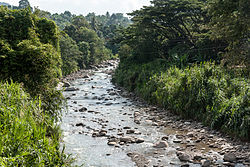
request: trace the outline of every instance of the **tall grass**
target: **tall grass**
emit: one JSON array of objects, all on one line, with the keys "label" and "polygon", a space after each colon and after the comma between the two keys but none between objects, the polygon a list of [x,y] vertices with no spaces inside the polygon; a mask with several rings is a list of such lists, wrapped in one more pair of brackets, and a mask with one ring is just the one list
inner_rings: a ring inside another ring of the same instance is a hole
[{"label": "tall grass", "polygon": [[150,102],[161,106],[185,118],[190,118],[201,121],[213,128],[221,130],[235,136],[245,139],[250,139],[250,92],[250,81],[249,76],[243,77],[238,75],[210,62],[203,63],[182,69],[175,67],[167,67],[166,63],[164,69],[162,64],[156,61],[145,64],[131,64],[126,66],[121,64],[117,70],[113,80],[122,86],[127,87],[130,91],[134,91]]},{"label": "tall grass", "polygon": [[[41,109],[41,100],[32,99],[30,95],[24,92],[23,88],[20,84],[12,83],[0,83],[0,166],[7,167],[11,167],[24,166],[29,167],[34,166],[38,167],[49,166],[70,166],[72,160],[62,151],[59,150],[59,138],[60,134],[57,127],[54,124],[53,119],[49,119],[49,117],[46,112]],[[53,130],[54,134],[49,133],[48,129]]]}]

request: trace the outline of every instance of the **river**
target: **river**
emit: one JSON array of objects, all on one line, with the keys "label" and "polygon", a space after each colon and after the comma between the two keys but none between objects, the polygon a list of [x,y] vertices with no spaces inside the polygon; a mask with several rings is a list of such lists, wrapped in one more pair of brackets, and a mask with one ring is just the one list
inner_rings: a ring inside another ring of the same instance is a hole
[{"label": "river", "polygon": [[[223,164],[223,158],[219,153],[218,147],[213,148],[203,143],[184,142],[179,140],[180,136],[184,136],[188,133],[183,130],[177,130],[167,126],[158,126],[148,112],[155,109],[144,104],[127,97],[128,93],[118,89],[112,84],[110,71],[114,70],[115,66],[109,64],[97,69],[89,70],[87,76],[75,80],[71,82],[71,87],[76,89],[72,91],[64,91],[64,95],[67,99],[68,110],[64,112],[61,125],[63,132],[63,143],[66,147],[66,152],[76,158],[76,165],[83,165],[87,167],[115,167],[152,166],[156,167],[183,166],[199,167],[203,163],[211,163],[216,161],[217,164]],[[210,160],[207,156],[202,157],[202,162],[197,155],[197,161],[191,160],[195,157],[192,152],[192,157],[186,154],[180,155],[176,152],[183,151],[183,146],[191,148],[195,146],[197,150],[202,150],[204,154],[214,157]],[[158,142],[161,142],[160,146]]]}]

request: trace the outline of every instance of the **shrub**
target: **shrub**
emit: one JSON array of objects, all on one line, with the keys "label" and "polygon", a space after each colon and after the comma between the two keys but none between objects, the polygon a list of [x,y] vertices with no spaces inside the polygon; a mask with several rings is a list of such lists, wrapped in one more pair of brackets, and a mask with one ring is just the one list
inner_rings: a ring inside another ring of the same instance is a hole
[{"label": "shrub", "polygon": [[249,78],[239,77],[236,73],[227,71],[219,66],[209,62],[203,63],[182,69],[175,67],[167,68],[167,65],[160,64],[159,60],[150,63],[138,65],[134,64],[127,66],[121,64],[117,70],[113,80],[131,91],[135,91],[140,95],[150,102],[161,106],[172,111],[177,114],[182,116],[185,118],[192,118],[196,120],[201,120],[206,124],[216,129],[220,129],[234,135],[248,139],[250,138],[250,123],[249,92],[250,86]]},{"label": "shrub", "polygon": [[[20,84],[10,83],[0,83],[0,144],[0,166],[6,167],[15,166],[37,166],[41,167],[46,166],[66,166],[70,165],[72,160],[62,151],[59,150],[59,138],[60,134],[57,128],[53,123],[49,115],[41,109],[41,101],[39,100],[32,99],[30,95],[24,92],[23,88]],[[48,129],[50,128],[54,129],[55,134],[48,135]]]}]

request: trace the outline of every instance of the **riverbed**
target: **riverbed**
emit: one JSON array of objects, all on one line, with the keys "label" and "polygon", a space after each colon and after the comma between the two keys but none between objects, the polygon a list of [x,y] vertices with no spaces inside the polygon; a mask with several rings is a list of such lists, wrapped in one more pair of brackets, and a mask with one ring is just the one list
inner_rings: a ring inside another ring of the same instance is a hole
[{"label": "riverbed", "polygon": [[[66,152],[76,158],[76,165],[83,165],[87,167],[122,167],[145,166],[154,167],[188,166],[192,167],[207,166],[213,166],[234,165],[239,167],[247,165],[246,156],[242,162],[234,159],[225,159],[225,154],[229,153],[234,147],[227,143],[226,139],[218,137],[214,134],[207,134],[207,129],[198,123],[194,126],[190,121],[182,121],[179,128],[178,118],[175,122],[176,117],[167,113],[163,110],[156,107],[150,106],[136,98],[131,98],[131,94],[117,87],[111,82],[112,76],[112,72],[115,68],[118,62],[112,61],[87,71],[80,76],[71,79],[70,86],[64,92],[67,102],[68,109],[64,112],[61,125],[63,132],[63,143],[66,147]],[[240,155],[248,156],[246,154],[240,153]],[[248,147],[242,150],[249,149]]]}]

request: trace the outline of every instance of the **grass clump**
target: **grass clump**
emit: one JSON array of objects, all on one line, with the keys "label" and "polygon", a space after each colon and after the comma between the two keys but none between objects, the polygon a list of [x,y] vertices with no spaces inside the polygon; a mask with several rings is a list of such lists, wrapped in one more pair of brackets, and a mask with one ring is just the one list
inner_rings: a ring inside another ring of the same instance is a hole
[{"label": "grass clump", "polygon": [[213,63],[209,62],[193,65],[182,69],[175,67],[171,67],[162,61],[157,60],[152,62],[144,64],[131,64],[127,63],[121,64],[117,70],[113,79],[115,82],[131,91],[134,91],[150,102],[161,106],[185,118],[190,118],[201,121],[213,128],[221,130],[233,136],[237,136],[243,139],[250,140],[250,110],[249,99],[250,95],[249,91],[250,87],[250,82],[249,77],[240,76],[234,72],[225,69]]},{"label": "grass clump", "polygon": [[64,152],[59,150],[59,139],[60,135],[59,128],[55,125],[53,120],[42,108],[41,99],[32,99],[30,95],[25,92],[20,84],[14,83],[4,83],[0,82],[0,152],[0,166],[6,167],[17,166],[35,166],[39,167],[48,166],[70,166],[72,159],[67,156]]}]

